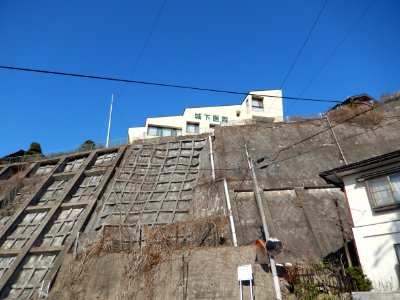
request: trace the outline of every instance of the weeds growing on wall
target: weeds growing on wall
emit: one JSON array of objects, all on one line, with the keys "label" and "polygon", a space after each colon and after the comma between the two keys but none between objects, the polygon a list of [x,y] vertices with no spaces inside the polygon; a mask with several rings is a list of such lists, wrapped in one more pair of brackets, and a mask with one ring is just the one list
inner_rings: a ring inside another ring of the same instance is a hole
[{"label": "weeds growing on wall", "polygon": [[175,223],[159,227],[143,226],[128,227],[121,226],[105,227],[100,238],[84,251],[78,254],[67,275],[62,281],[62,285],[54,294],[54,300],[62,292],[68,292],[70,299],[79,298],[79,294],[84,292],[81,282],[85,278],[96,258],[111,253],[124,253],[129,258],[124,270],[124,279],[117,299],[154,299],[154,292],[157,286],[163,283],[159,272],[162,265],[167,264],[177,257],[181,260],[183,255],[188,264],[192,252],[205,247],[215,247],[225,243],[225,238],[229,229],[229,222],[226,216],[218,216],[214,215]]},{"label": "weeds growing on wall", "polygon": [[191,252],[202,247],[213,247],[218,246],[224,243],[224,236],[226,236],[226,228],[228,224],[228,219],[224,216],[212,216],[183,222],[179,222],[160,227],[143,227],[142,229],[140,245],[137,245],[131,248],[129,256],[129,265],[126,267],[125,274],[128,280],[133,280],[135,284],[125,293],[126,299],[131,299],[139,289],[150,299],[153,298],[153,294],[155,287],[155,276],[159,269],[162,263],[168,262],[173,259],[173,255],[182,252],[187,258]]},{"label": "weeds growing on wall", "polygon": [[345,270],[346,275],[350,278],[355,281],[358,290],[361,291],[368,291],[372,290],[372,284],[371,280],[367,278],[362,269],[359,265],[354,267],[350,267]]},{"label": "weeds growing on wall", "polygon": [[367,105],[355,105],[357,106],[343,105],[345,106],[340,106],[332,110],[327,113],[331,121],[337,124],[339,123],[346,122],[353,124],[364,126],[373,126],[379,124],[383,120],[384,114],[378,109],[374,109]]},{"label": "weeds growing on wall", "polygon": [[[353,267],[345,269],[344,270],[343,265],[336,265],[332,263],[321,263],[323,262],[313,265],[298,265],[286,267],[285,279],[291,286],[294,293],[299,300],[320,299],[351,299],[351,292],[360,290],[360,286],[367,288],[369,280],[363,275],[360,267]],[[360,279],[360,284],[356,281]]]},{"label": "weeds growing on wall", "polygon": [[[5,191],[9,190],[5,196],[0,204],[0,216],[8,216],[13,214],[17,209],[21,203],[15,199],[18,194],[31,194],[35,191],[37,187],[41,182],[43,178],[40,176],[36,176],[28,178],[22,178],[17,175],[12,178],[7,180],[3,182],[0,188],[0,191]],[[22,201],[25,199],[21,196]]]}]

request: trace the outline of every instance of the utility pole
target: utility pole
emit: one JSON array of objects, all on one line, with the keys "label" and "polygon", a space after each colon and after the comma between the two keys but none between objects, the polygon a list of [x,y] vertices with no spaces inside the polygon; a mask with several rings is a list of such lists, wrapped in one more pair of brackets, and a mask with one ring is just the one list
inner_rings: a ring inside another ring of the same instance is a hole
[{"label": "utility pole", "polygon": [[336,144],[343,159],[345,165],[348,165],[348,163],[344,155],[344,153],[340,145],[334,130],[330,121],[328,113],[327,112],[326,117],[327,120],[332,133]]},{"label": "utility pole", "polygon": [[108,129],[106,143],[106,147],[107,149],[109,145],[110,131],[112,117],[112,113],[113,103],[114,97],[112,93],[111,105],[110,108],[110,112],[108,125]]},{"label": "utility pole", "polygon": [[[258,209],[261,217],[264,233],[267,241],[270,237],[266,220],[259,188],[253,161],[248,152],[247,146],[245,143],[246,154],[248,162],[249,169],[250,169],[252,174],[254,185],[254,191]],[[268,253],[271,269],[275,291],[276,296],[276,300],[282,300],[281,292],[280,288],[279,279],[277,273],[275,261],[273,256]]]}]

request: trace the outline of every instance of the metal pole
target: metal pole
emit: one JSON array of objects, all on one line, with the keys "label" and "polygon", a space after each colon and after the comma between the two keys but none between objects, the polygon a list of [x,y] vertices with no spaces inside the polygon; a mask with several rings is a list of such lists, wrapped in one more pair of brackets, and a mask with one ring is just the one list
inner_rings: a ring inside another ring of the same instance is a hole
[{"label": "metal pole", "polygon": [[215,174],[214,157],[213,150],[212,137],[210,133],[209,137],[210,153],[211,166],[212,172],[212,177],[214,181],[215,179]]},{"label": "metal pole", "polygon": [[330,120],[328,116],[328,114],[326,114],[326,117],[330,128],[333,134],[335,142],[339,150],[345,164],[346,165],[348,165],[347,161],[345,157],[341,147],[339,143],[335,133],[332,127]]},{"label": "metal pole", "polygon": [[108,148],[110,135],[110,129],[111,125],[112,115],[113,102],[114,98],[113,93],[112,96],[110,108],[110,113],[109,117],[108,130],[106,144],[106,148]]},{"label": "metal pole", "polygon": [[230,222],[232,235],[232,239],[234,247],[237,247],[237,240],[235,228],[233,216],[231,206],[229,194],[228,190],[227,183],[226,179],[224,179],[224,188],[226,197],[227,207],[228,209]]},{"label": "metal pole", "polygon": [[[252,174],[254,185],[254,190],[257,204],[261,218],[264,232],[267,241],[270,238],[269,233],[263,206],[257,179],[255,172],[253,161],[248,152],[247,145],[245,145],[246,153],[248,161],[249,166]],[[279,280],[277,273],[274,257],[268,254],[269,259],[270,261],[271,269],[275,291],[276,296],[276,300],[280,300],[282,299],[280,287]]]}]

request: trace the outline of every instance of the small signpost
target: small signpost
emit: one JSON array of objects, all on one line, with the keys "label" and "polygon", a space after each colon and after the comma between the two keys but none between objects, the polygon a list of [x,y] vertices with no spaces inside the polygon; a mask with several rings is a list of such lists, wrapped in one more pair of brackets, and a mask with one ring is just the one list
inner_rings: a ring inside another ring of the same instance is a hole
[{"label": "small signpost", "polygon": [[253,300],[253,287],[252,283],[253,279],[252,270],[252,265],[250,264],[246,265],[243,265],[238,267],[238,279],[240,286],[240,300],[243,300],[243,281],[249,281],[250,283],[250,299]]}]

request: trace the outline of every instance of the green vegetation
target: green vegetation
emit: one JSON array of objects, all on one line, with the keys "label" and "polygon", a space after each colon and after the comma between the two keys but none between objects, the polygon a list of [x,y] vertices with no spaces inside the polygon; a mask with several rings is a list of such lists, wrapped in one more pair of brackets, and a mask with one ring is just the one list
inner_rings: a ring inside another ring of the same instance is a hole
[{"label": "green vegetation", "polygon": [[87,140],[83,143],[82,143],[79,149],[82,151],[90,150],[94,149],[96,144],[95,143],[95,142],[91,140]]},{"label": "green vegetation", "polygon": [[312,300],[317,298],[319,294],[318,284],[314,283],[299,283],[294,285],[294,292],[297,298],[295,299],[304,300]]},{"label": "green vegetation", "polygon": [[29,149],[25,152],[25,156],[33,155],[42,154],[42,150],[40,144],[36,142],[32,142],[30,145]]},{"label": "green vegetation", "polygon": [[356,282],[357,287],[359,291],[369,291],[373,288],[371,280],[367,278],[362,269],[359,265],[355,267],[350,267],[346,269],[345,270],[346,275]]}]

